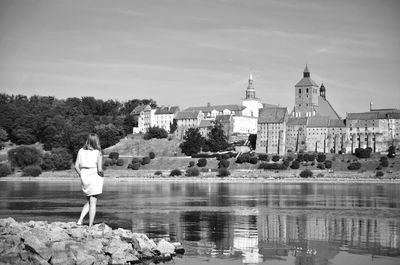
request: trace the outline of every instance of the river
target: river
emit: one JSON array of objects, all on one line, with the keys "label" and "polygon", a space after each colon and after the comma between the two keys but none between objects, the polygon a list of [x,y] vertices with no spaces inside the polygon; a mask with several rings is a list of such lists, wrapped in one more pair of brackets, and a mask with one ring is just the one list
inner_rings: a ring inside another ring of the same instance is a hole
[{"label": "river", "polygon": [[[145,234],[154,239],[165,238],[173,242],[180,241],[186,249],[186,255],[175,257],[171,264],[297,264],[400,264],[400,184],[380,184],[270,183],[209,183],[138,181],[127,181],[112,183],[106,182],[103,195],[99,197],[96,222],[104,222],[114,228],[121,227]],[[19,221],[38,220],[76,222],[85,199],[83,196],[78,182],[65,181],[32,181],[30,182],[0,182],[0,218],[11,217]]]}]

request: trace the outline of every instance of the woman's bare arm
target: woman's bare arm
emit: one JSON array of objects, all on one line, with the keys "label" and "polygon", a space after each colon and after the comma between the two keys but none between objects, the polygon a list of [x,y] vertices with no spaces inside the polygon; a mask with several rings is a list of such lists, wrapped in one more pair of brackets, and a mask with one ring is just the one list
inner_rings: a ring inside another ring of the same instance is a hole
[{"label": "woman's bare arm", "polygon": [[104,176],[102,165],[102,155],[100,151],[99,152],[97,160],[97,167],[98,175],[102,177]]}]

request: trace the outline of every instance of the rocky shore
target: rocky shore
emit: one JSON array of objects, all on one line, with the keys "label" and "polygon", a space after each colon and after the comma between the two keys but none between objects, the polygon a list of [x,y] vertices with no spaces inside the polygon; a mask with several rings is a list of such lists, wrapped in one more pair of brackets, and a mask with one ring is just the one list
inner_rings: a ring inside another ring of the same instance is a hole
[{"label": "rocky shore", "polygon": [[61,222],[48,223],[44,221],[17,222],[12,218],[0,219],[0,264],[77,264],[81,265],[102,264],[132,264],[167,261],[177,254],[183,254],[184,250],[180,243],[171,243],[163,239],[156,243],[143,234],[136,233],[120,228],[116,229],[112,229],[104,223],[95,225],[90,228],[87,226],[80,226],[72,222],[67,223]]}]

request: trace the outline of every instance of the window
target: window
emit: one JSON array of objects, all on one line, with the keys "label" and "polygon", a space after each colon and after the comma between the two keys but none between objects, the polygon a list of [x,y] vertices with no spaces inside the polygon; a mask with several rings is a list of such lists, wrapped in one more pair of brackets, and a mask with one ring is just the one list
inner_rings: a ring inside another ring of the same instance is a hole
[{"label": "window", "polygon": [[309,93],[309,89],[307,87],[306,92],[307,93]]},{"label": "window", "polygon": [[299,94],[301,94],[301,89],[298,90]]}]

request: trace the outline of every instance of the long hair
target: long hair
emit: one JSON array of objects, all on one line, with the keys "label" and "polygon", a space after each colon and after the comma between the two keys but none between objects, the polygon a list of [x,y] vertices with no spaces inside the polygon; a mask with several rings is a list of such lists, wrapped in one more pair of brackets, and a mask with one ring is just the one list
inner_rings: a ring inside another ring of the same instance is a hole
[{"label": "long hair", "polygon": [[101,151],[101,147],[100,142],[98,135],[94,133],[91,133],[89,134],[84,146],[83,145],[83,149],[87,150],[90,149],[95,149]]}]

